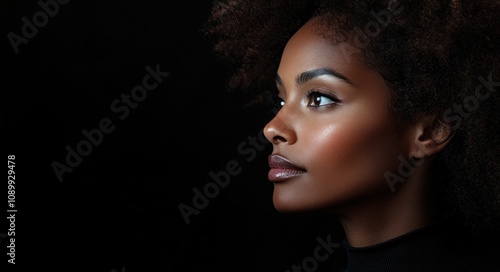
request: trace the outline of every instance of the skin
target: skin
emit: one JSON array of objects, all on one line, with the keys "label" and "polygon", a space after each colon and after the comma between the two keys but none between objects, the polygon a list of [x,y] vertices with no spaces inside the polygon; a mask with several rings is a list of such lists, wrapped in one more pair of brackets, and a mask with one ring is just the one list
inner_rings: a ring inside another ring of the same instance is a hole
[{"label": "skin", "polygon": [[[283,105],[277,114],[264,128],[264,134],[273,145],[272,154],[279,154],[306,172],[285,180],[274,182],[273,202],[276,209],[284,213],[322,210],[335,213],[342,222],[349,244],[354,247],[370,246],[396,237],[426,225],[435,220],[436,213],[431,190],[428,185],[431,156],[444,147],[446,141],[434,142],[431,131],[432,117],[412,125],[401,125],[389,109],[390,93],[388,86],[380,74],[364,65],[356,54],[346,55],[340,44],[333,44],[315,32],[314,19],[307,23],[293,35],[285,47],[277,73],[277,88]],[[399,156],[425,159],[414,169],[414,173],[402,183],[397,185],[397,190],[392,192],[384,175],[388,171],[398,174]],[[338,76],[323,74],[298,84],[296,79],[300,74],[318,69],[327,69],[337,72]],[[312,90],[316,93],[307,95]]]}]

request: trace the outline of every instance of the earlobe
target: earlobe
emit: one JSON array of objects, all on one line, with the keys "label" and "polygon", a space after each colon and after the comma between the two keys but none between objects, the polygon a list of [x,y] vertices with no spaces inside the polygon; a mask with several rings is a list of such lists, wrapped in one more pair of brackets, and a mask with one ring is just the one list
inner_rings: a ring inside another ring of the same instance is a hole
[{"label": "earlobe", "polygon": [[453,136],[454,132],[452,127],[448,124],[434,117],[428,117],[423,119],[415,125],[414,130],[414,143],[410,156],[418,159],[422,159],[433,155],[438,153],[444,149],[449,142]]}]

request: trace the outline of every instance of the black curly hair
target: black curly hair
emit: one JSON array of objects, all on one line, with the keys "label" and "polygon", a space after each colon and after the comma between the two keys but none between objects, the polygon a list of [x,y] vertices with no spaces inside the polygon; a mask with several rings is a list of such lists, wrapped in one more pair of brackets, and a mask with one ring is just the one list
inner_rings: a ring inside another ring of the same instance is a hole
[{"label": "black curly hair", "polygon": [[230,89],[251,93],[253,97],[260,101],[275,89],[275,77],[282,51],[289,38],[307,21],[313,17],[319,18],[324,34],[335,43],[342,42],[349,34],[356,33],[366,42],[353,49],[362,51],[365,64],[379,72],[390,86],[392,99],[391,108],[401,122],[412,123],[424,116],[439,116],[442,122],[453,128],[454,135],[450,143],[436,158],[433,171],[436,187],[440,194],[440,204],[447,215],[459,218],[463,226],[471,228],[475,233],[498,228],[500,215],[499,155],[500,139],[500,125],[498,81],[500,77],[500,1],[486,0],[451,0],[447,1],[415,0],[401,2],[382,0],[361,1],[343,0],[332,1],[318,0],[223,0],[214,2],[211,15],[201,30],[212,44],[215,53],[231,72],[227,82]]}]

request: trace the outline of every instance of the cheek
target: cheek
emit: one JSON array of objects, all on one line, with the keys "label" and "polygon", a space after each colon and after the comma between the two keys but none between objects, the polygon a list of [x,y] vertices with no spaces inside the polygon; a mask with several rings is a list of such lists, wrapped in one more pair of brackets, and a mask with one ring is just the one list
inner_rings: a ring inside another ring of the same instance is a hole
[{"label": "cheek", "polygon": [[305,142],[315,143],[303,153],[308,157],[304,160],[310,162],[309,167],[311,178],[319,188],[331,189],[333,194],[338,194],[348,197],[353,194],[376,188],[385,188],[384,172],[393,169],[399,153],[397,131],[392,120],[389,115],[353,114],[344,117],[334,124],[322,123],[311,124],[318,128],[315,133],[308,133]]}]

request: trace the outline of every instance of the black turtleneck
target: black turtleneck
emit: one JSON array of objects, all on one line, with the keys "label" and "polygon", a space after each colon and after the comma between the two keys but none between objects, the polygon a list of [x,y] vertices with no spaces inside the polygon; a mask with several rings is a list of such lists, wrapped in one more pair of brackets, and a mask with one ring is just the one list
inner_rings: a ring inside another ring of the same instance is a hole
[{"label": "black turtleneck", "polygon": [[355,248],[349,245],[346,239],[343,244],[347,254],[347,267],[346,272],[390,272],[395,271],[400,272],[404,271],[441,272],[500,272],[500,254],[499,245],[489,241],[485,243],[457,229],[457,224],[450,220],[443,220],[382,243],[367,247]]}]

